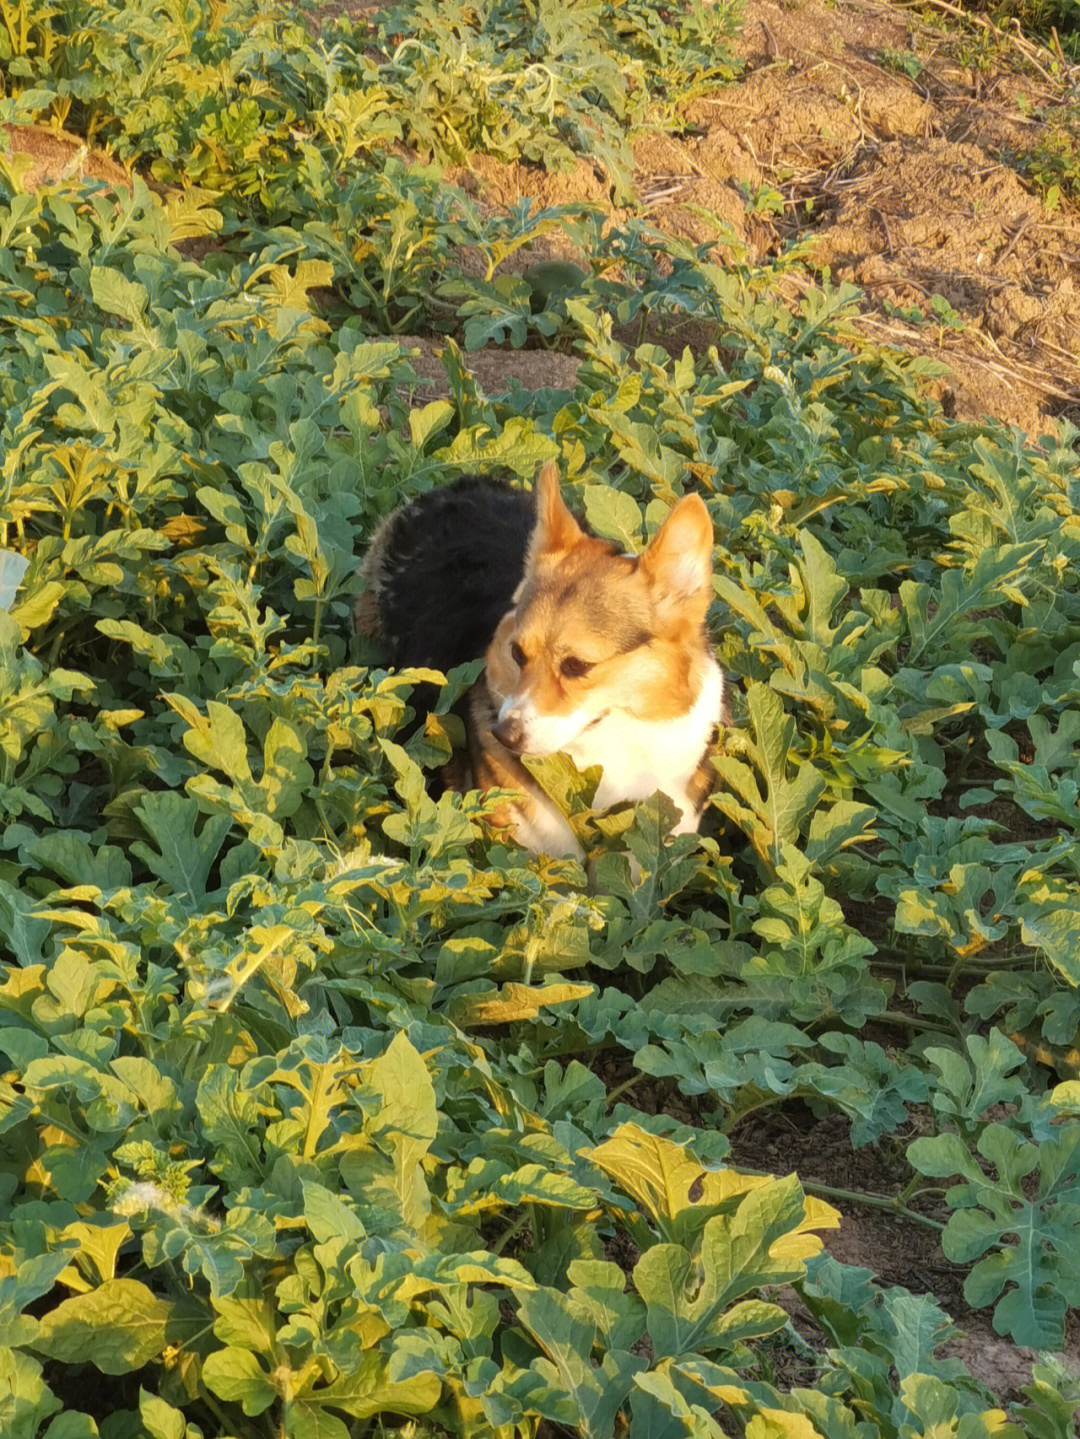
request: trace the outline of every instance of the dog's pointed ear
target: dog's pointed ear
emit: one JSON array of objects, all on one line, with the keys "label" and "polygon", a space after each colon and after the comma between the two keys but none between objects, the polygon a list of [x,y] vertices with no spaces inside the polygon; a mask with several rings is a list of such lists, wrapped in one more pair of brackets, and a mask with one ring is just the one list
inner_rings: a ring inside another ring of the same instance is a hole
[{"label": "dog's pointed ear", "polygon": [[712,596],[713,526],[705,504],[698,495],[688,495],[678,502],[641,556],[640,565],[654,588],[654,602],[661,613],[703,620]]},{"label": "dog's pointed ear", "polygon": [[580,526],[564,503],[561,492],[557,466],[550,462],[541,467],[535,484],[536,524],[529,542],[527,567],[531,568],[546,555],[555,555],[571,549],[582,537]]}]

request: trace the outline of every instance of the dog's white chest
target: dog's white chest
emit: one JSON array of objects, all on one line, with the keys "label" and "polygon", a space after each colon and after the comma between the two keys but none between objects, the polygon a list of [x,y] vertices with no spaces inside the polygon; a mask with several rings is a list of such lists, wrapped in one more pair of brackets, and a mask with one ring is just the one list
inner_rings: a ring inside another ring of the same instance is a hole
[{"label": "dog's white chest", "polygon": [[659,789],[684,811],[676,832],[693,832],[697,825],[697,817],[687,791],[722,712],[725,681],[721,669],[714,663],[709,668],[697,699],[685,715],[661,721],[642,720],[624,711],[614,710],[576,738],[567,750],[579,769],[600,764],[604,772],[593,804],[599,810],[620,803],[645,799]]}]

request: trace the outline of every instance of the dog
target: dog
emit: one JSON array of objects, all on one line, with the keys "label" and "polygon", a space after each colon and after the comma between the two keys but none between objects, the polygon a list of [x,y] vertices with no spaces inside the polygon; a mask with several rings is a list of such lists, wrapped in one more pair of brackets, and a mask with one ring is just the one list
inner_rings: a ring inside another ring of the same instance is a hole
[{"label": "dog", "polygon": [[516,797],[496,807],[491,820],[531,852],[582,858],[583,851],[567,820],[529,773],[521,757],[566,753],[580,770],[599,765],[603,770],[593,805],[599,810],[664,792],[680,812],[674,833],[695,832],[716,774],[711,759],[719,727],[730,725],[727,685],[704,626],[712,591],[713,528],[705,503],[695,494],[679,500],[641,555],[628,555],[588,532],[563,502],[555,464],[542,466],[532,496],[484,478],[466,477],[411,501],[389,515],[374,535],[362,565],[366,588],[357,605],[356,629],[384,643],[394,666],[447,669],[485,654],[485,668],[465,701],[466,752],[443,773],[448,789],[514,790]]}]

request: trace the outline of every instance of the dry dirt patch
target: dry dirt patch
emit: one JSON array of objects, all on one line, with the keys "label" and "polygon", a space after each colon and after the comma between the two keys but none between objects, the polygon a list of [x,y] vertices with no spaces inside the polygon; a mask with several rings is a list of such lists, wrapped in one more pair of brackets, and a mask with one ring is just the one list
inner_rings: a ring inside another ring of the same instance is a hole
[{"label": "dry dirt patch", "polygon": [[[953,372],[939,390],[948,411],[975,420],[989,414],[1038,436],[1050,430],[1057,414],[1080,415],[1080,218],[1071,207],[1049,213],[1040,195],[1002,158],[1035,146],[1041,129],[1025,109],[1052,99],[1040,68],[1022,76],[1000,65],[989,73],[964,67],[937,36],[898,8],[857,0],[832,7],[813,0],[788,9],[767,0],[749,0],[741,49],[753,72],[730,92],[700,101],[690,112],[706,133],[692,143],[718,180],[776,185],[788,200],[776,237],[814,236],[813,260],[863,287],[866,330],[909,349],[941,356]],[[885,62],[896,56],[916,57],[921,67],[913,78],[894,73]],[[937,322],[931,301],[940,294],[957,314],[956,328]],[[893,311],[919,308],[928,323],[911,323]]]},{"label": "dry dirt patch", "polygon": [[130,179],[127,171],[107,154],[89,147],[81,138],[43,126],[4,124],[2,128],[6,142],[0,141],[0,155],[9,148],[12,167],[20,177],[20,183],[28,190],[36,190],[45,185],[87,176],[130,189]]},{"label": "dry dirt patch", "polygon": [[[823,1234],[826,1249],[841,1263],[871,1269],[885,1287],[899,1285],[918,1295],[930,1293],[951,1316],[961,1333],[944,1346],[941,1354],[958,1357],[1001,1403],[1023,1402],[1022,1385],[1029,1383],[1036,1352],[1003,1339],[994,1333],[989,1311],[972,1311],[963,1298],[963,1284],[967,1269],[944,1258],[935,1230],[881,1208],[853,1204],[828,1193],[824,1196],[842,1213],[841,1227]],[[804,1183],[889,1198],[901,1189],[908,1175],[898,1144],[888,1141],[854,1150],[847,1120],[837,1114],[815,1121],[808,1111],[761,1111],[732,1135],[732,1162],[780,1175],[795,1171]],[[1067,1315],[1065,1355],[1074,1359],[1080,1352],[1080,1314]],[[942,1223],[950,1214],[942,1202],[926,1207],[926,1213]],[[899,1139],[914,1138],[913,1130]]]},{"label": "dry dirt patch", "polygon": [[[933,30],[901,7],[868,0],[749,1],[739,51],[748,68],[740,83],[689,103],[682,133],[644,133],[634,142],[638,189],[647,218],[670,233],[698,242],[735,240],[761,261],[796,239],[809,240],[811,262],[863,288],[862,326],[875,339],[943,359],[952,373],[937,389],[948,414],[977,421],[988,415],[1018,426],[1034,439],[1053,430],[1058,415],[1080,418],[1080,214],[1068,205],[1051,212],[1009,159],[1037,144],[1042,130],[1031,109],[1061,99],[1066,85],[1050,76],[1052,58],[1019,41],[1028,72],[1011,69],[1008,43],[984,70],[960,63],[954,37]],[[607,185],[585,161],[566,175],[478,156],[449,176],[487,204],[505,207],[528,195],[540,205],[609,202]],[[548,242],[513,258],[513,270],[560,249]],[[783,198],[780,214],[759,197],[769,189]]]}]

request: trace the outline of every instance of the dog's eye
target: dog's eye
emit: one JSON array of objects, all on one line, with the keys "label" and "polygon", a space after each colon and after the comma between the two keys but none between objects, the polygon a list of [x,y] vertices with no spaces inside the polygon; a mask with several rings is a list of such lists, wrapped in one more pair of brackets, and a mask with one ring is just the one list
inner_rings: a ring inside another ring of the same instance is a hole
[{"label": "dog's eye", "polygon": [[575,656],[568,656],[561,661],[560,670],[564,677],[575,678],[585,675],[594,665]]},{"label": "dog's eye", "polygon": [[510,645],[510,654],[513,661],[519,668],[524,668],[527,662],[527,657],[520,644],[515,641]]}]

